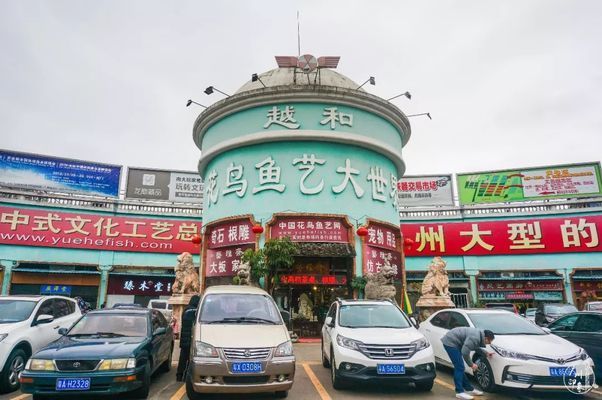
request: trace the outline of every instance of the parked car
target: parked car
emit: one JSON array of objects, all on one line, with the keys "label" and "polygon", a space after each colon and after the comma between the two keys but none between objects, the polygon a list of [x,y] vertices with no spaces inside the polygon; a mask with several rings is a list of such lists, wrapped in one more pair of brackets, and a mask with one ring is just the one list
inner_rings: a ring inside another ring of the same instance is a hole
[{"label": "parked car", "polygon": [[551,332],[585,349],[594,362],[597,376],[602,376],[602,312],[579,312],[566,315],[547,325]]},{"label": "parked car", "polygon": [[412,383],[420,390],[431,390],[436,376],[433,350],[429,342],[414,326],[412,322],[397,305],[389,301],[359,300],[338,300],[331,305],[322,328],[322,365],[331,369],[332,384],[335,389],[343,389],[350,381],[363,382],[372,381],[398,383]]},{"label": "parked car", "polygon": [[275,392],[277,397],[286,397],[293,384],[295,369],[295,360],[292,344],[287,327],[272,297],[262,289],[246,286],[210,286],[202,296],[194,329],[190,363],[186,378],[186,392],[190,400],[198,399],[201,393],[242,393]]},{"label": "parked car", "polygon": [[584,306],[583,312],[584,311],[602,311],[602,301],[590,301],[592,302],[587,302]]},{"label": "parked car", "polygon": [[59,296],[0,296],[0,393],[10,392],[19,389],[19,375],[31,355],[51,342],[60,338],[59,329],[65,327],[70,327],[82,314],[76,302],[72,299]]},{"label": "parked car", "polygon": [[540,303],[537,308],[535,319],[536,324],[540,326],[546,326],[550,323],[554,321],[564,315],[578,311],[576,307],[570,304],[554,303]]},{"label": "parked car", "polygon": [[174,344],[172,331],[162,314],[156,310],[125,308],[91,311],[79,319],[71,329],[61,329],[61,338],[33,355],[27,364],[20,378],[22,392],[33,394],[34,400],[41,398],[60,398],[67,393],[77,393],[77,399],[86,394],[115,394],[127,392],[133,397],[144,398],[148,396],[152,374],[157,370],[170,371]]},{"label": "parked car", "polygon": [[148,308],[157,310],[161,312],[163,314],[167,321],[171,321],[173,311],[172,310],[173,307],[171,303],[170,305],[167,300],[155,299],[157,300],[150,300],[148,306]]},{"label": "parked car", "polygon": [[510,303],[486,303],[484,308],[493,309],[499,309],[509,311],[518,314],[518,310],[516,306],[514,304]]},{"label": "parked car", "polygon": [[566,390],[564,383],[565,375],[572,373],[571,367],[585,370],[593,365],[593,361],[582,348],[537,326],[514,314],[499,310],[467,309],[451,309],[437,312],[421,324],[419,329],[431,342],[437,363],[448,366],[452,364],[441,342],[441,338],[452,328],[460,326],[491,330],[496,335],[493,343],[487,346],[487,350],[493,354],[489,359],[475,352],[470,356],[479,367],[474,374],[470,367],[466,365],[466,372],[475,376],[476,380],[485,391],[493,391],[499,386],[528,389]]},{"label": "parked car", "polygon": [[535,323],[536,308],[527,308],[525,312],[524,317],[530,322]]}]

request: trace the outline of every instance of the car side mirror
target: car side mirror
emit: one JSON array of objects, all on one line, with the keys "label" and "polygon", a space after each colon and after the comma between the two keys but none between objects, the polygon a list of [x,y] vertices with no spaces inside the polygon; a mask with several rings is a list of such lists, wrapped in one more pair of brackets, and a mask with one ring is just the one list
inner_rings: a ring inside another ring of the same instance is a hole
[{"label": "car side mirror", "polygon": [[168,330],[164,327],[159,327],[153,332],[153,336],[155,336],[164,335],[167,331]]},{"label": "car side mirror", "polygon": [[58,331],[59,335],[64,336],[67,334],[68,330],[67,328],[60,328]]},{"label": "car side mirror", "polygon": [[290,325],[291,317],[290,319],[290,314],[288,311],[284,310],[280,310],[280,313],[283,320],[286,326],[289,327]]},{"label": "car side mirror", "polygon": [[52,322],[54,319],[55,318],[51,315],[47,314],[41,314],[37,316],[34,322],[34,325],[38,325],[45,324]]},{"label": "car side mirror", "polygon": [[417,328],[419,327],[419,323],[416,319],[416,318],[412,316],[411,315],[410,320],[415,327]]},{"label": "car side mirror", "polygon": [[332,328],[333,326],[334,328],[334,325],[333,318],[329,316],[327,317],[326,317],[325,321],[325,325]]}]

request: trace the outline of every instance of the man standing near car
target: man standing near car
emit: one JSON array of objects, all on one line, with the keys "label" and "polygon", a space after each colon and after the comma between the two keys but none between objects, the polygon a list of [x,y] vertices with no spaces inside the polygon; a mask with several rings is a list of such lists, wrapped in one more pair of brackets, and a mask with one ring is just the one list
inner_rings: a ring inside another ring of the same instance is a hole
[{"label": "man standing near car", "polygon": [[441,340],[441,341],[453,364],[454,368],[454,380],[457,399],[470,400],[475,396],[482,396],[483,392],[474,388],[468,379],[465,373],[465,361],[475,372],[478,368],[477,364],[475,364],[470,357],[471,351],[480,352],[490,358],[491,353],[485,352],[483,348],[494,340],[494,333],[489,330],[481,330],[476,328],[466,327],[457,327],[450,330]]},{"label": "man standing near car", "polygon": [[183,381],[184,375],[186,371],[189,359],[191,342],[192,340],[192,327],[193,329],[197,309],[200,299],[200,295],[195,295],[190,298],[189,303],[183,312],[181,320],[180,339],[180,355],[176,375],[176,381]]}]

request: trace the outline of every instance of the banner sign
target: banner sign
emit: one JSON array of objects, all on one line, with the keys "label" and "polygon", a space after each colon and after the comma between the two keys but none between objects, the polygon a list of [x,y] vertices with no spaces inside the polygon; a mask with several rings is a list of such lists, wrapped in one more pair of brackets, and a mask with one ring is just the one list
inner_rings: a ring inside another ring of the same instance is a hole
[{"label": "banner sign", "polygon": [[41,155],[0,150],[0,185],[10,187],[61,192],[75,192],[89,195],[107,197],[118,197],[121,171],[121,166],[58,158]]},{"label": "banner sign", "polygon": [[157,200],[188,203],[202,203],[203,193],[203,188],[202,181],[198,173],[134,168],[128,168],[127,182],[126,187],[126,198],[133,198],[149,200]]},{"label": "banner sign", "polygon": [[503,282],[505,281],[487,282],[479,281],[478,287],[479,291],[510,291],[512,292],[517,290],[522,291],[563,291],[563,285],[562,278],[558,276],[558,281],[527,281],[523,282],[509,281]]},{"label": "banner sign", "polygon": [[581,291],[598,290],[602,290],[602,282],[598,281],[574,281],[573,283],[573,287],[575,291]]},{"label": "banner sign", "polygon": [[422,223],[402,224],[401,229],[403,236],[416,242],[406,251],[406,256],[419,256],[456,255],[461,256],[484,255],[560,253],[573,252],[602,252],[599,235],[602,225],[602,215],[578,217],[525,219],[517,220],[498,220],[467,222]]},{"label": "banner sign", "polygon": [[347,275],[323,275],[301,274],[293,274],[291,275],[280,275],[279,279],[281,284],[287,285],[320,285],[339,286],[347,284]]},{"label": "banner sign", "polygon": [[192,236],[200,232],[201,223],[197,221],[153,218],[144,218],[82,213],[69,213],[38,209],[31,209],[8,207],[0,207],[0,244],[104,250],[119,251],[165,253],[198,252],[199,248],[191,242]]},{"label": "banner sign", "polygon": [[111,295],[131,295],[154,296],[171,296],[173,282],[175,281],[175,277],[159,277],[135,275],[109,275],[109,280],[107,293]]},{"label": "banner sign", "polygon": [[277,216],[270,228],[270,238],[279,238],[287,236],[294,242],[326,242],[349,243],[349,236],[347,224],[343,218],[336,218],[304,216]]},{"label": "banner sign", "polygon": [[602,185],[600,163],[590,163],[589,164],[561,165],[537,168],[464,174],[457,174],[457,182],[460,204],[465,205],[498,202],[528,201],[555,198],[591,197],[602,195],[601,189]]},{"label": "banner sign", "polygon": [[533,299],[537,301],[560,301],[564,300],[562,292],[534,292],[533,295]]},{"label": "banner sign", "polygon": [[398,248],[401,242],[401,234],[399,230],[391,226],[370,221],[367,228],[369,234],[365,237],[363,248],[364,252],[363,261],[363,268],[364,274],[371,274],[378,273],[385,264],[385,260],[389,260],[390,265],[394,268],[396,279],[402,279],[401,254]]},{"label": "banner sign", "polygon": [[232,246],[237,246],[242,244],[255,243],[256,238],[254,233],[252,231],[252,224],[249,218],[244,219],[230,220],[218,224],[207,226],[208,248],[213,249]]},{"label": "banner sign", "polygon": [[48,284],[46,285],[41,285],[40,290],[40,294],[43,295],[55,295],[70,296],[72,288],[72,286],[64,285],[52,285]]},{"label": "banner sign", "polygon": [[207,249],[206,266],[206,277],[229,276],[233,276],[237,273],[241,263],[241,258],[244,252],[248,249],[255,249],[255,243],[250,244],[243,244],[236,246],[232,246],[216,249]]},{"label": "banner sign", "polygon": [[404,207],[442,206],[453,206],[452,175],[438,175],[436,176],[407,176],[400,178],[397,185],[399,202],[399,206]]}]

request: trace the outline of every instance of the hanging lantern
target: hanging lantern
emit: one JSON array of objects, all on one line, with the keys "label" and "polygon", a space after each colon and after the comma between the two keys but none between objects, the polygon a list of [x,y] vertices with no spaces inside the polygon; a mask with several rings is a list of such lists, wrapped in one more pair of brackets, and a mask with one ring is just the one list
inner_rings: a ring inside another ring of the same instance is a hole
[{"label": "hanging lantern", "polygon": [[198,245],[201,243],[202,239],[200,235],[196,234],[192,236],[191,241],[193,244]]},{"label": "hanging lantern", "polygon": [[264,231],[264,229],[262,225],[258,224],[254,225],[253,224],[252,231],[253,233],[258,234],[262,234]]},{"label": "hanging lantern", "polygon": [[357,235],[361,237],[364,237],[368,235],[368,229],[364,226],[360,226],[356,231]]}]

